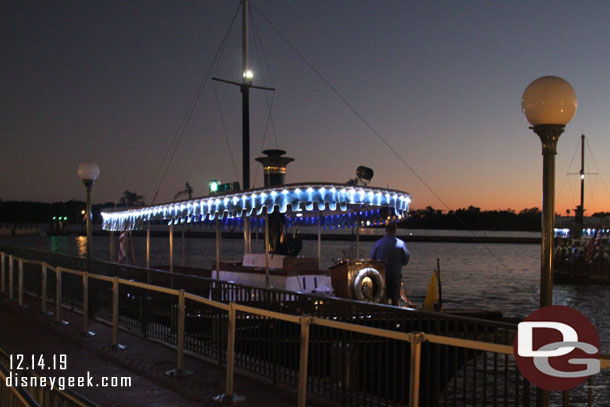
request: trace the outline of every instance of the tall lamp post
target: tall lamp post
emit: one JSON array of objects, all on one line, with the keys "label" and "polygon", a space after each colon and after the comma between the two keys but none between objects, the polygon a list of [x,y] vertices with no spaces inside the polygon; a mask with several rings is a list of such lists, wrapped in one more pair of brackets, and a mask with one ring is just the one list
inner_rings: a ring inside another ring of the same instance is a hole
[{"label": "tall lamp post", "polygon": [[88,271],[92,273],[92,221],[91,198],[91,190],[93,185],[100,174],[100,170],[98,165],[89,161],[84,161],[78,168],[78,175],[82,181],[86,188],[86,193],[87,197],[86,202],[86,222],[87,244],[87,253]]},{"label": "tall lamp post", "polygon": [[563,132],[566,124],[571,120],[577,108],[577,100],[576,95],[571,85],[563,79],[555,76],[545,76],[532,81],[525,90],[522,97],[522,109],[528,121],[532,125],[531,129],[538,135],[542,144],[543,170],[542,224],[540,307],[552,305],[553,279],[552,272],[555,207],[555,158],[558,139]]}]

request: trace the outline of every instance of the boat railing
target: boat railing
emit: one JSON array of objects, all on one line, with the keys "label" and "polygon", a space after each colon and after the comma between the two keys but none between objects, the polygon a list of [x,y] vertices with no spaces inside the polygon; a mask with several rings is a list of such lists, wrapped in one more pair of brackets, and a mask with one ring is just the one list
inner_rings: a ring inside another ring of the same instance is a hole
[{"label": "boat railing", "polygon": [[[88,273],[80,259],[62,257],[55,263],[44,261],[45,253],[25,257],[23,249],[2,248],[1,259],[0,292],[22,305],[26,294],[40,297],[44,313],[50,303],[54,303],[56,322],[62,322],[62,309],[69,308],[83,315],[83,332],[87,332],[89,316],[112,324],[112,346],[119,347],[119,328],[146,337],[152,337],[177,347],[176,367],[171,374],[184,374],[184,352],[188,350],[205,357],[215,359],[226,366],[226,396],[231,397],[240,390],[233,388],[234,368],[242,368],[274,381],[296,386],[298,390],[298,405],[304,406],[308,393],[331,398],[347,405],[528,405],[536,401],[536,388],[523,378],[516,366],[512,347],[516,326],[512,324],[404,310],[397,312],[390,307],[376,306],[295,293],[242,286],[209,279],[194,279],[186,276],[103,263],[94,264],[95,273]],[[551,399],[592,405],[596,397],[607,397],[603,390],[590,383],[569,393],[551,393]],[[610,357],[602,357],[601,362],[604,371],[591,379],[609,381]],[[65,267],[65,263],[80,264],[80,269]]]}]

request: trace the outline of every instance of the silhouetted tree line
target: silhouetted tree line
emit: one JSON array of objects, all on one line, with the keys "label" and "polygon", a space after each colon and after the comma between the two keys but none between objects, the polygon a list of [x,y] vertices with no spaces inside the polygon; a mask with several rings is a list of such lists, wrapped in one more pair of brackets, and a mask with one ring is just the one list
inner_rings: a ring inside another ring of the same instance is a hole
[{"label": "silhouetted tree line", "polygon": [[[0,202],[0,223],[50,223],[53,217],[67,217],[70,224],[78,224],[84,221],[82,211],[85,210],[86,205],[84,201],[78,201],[72,200],[65,202],[45,203],[41,202],[21,201],[4,201]],[[100,213],[102,209],[115,207],[114,203],[108,202],[109,203],[97,204],[92,205],[93,219],[94,223],[101,223],[102,219]]]},{"label": "silhouetted tree line", "polygon": [[476,230],[503,230],[526,231],[541,231],[541,211],[537,208],[530,208],[524,209],[517,213],[513,210],[509,209],[505,210],[481,211],[479,207],[470,206],[466,208],[444,212],[428,206],[424,209],[410,211],[408,219],[399,226],[404,227],[418,229],[453,229]]},{"label": "silhouetted tree line", "polygon": [[[86,208],[86,202],[72,200],[65,202],[48,203],[27,201],[2,201],[0,198],[0,223],[47,223],[52,221],[54,217],[67,217],[70,224],[79,224],[85,221],[83,212]],[[143,196],[129,190],[125,190],[119,201],[118,205],[112,202],[92,205],[93,223],[102,223],[101,211],[104,209],[145,206]]]},{"label": "silhouetted tree line", "polygon": [[[510,209],[504,210],[482,211],[479,207],[470,206],[466,208],[444,212],[428,206],[424,209],[410,210],[408,220],[401,223],[400,227],[419,229],[446,229],[540,231],[541,219],[541,211],[537,208],[530,208],[517,212]],[[76,224],[83,222],[82,212],[85,208],[85,202],[72,200],[65,202],[48,203],[24,201],[0,201],[0,223],[46,223],[51,221],[54,216],[68,217],[69,223]],[[132,206],[139,206],[143,204],[142,197],[129,191],[125,191],[124,198],[120,200],[119,207]],[[93,205],[93,223],[102,223],[101,213],[102,209],[114,208],[115,204],[111,202]],[[592,216],[602,216],[606,213],[599,213]]]}]

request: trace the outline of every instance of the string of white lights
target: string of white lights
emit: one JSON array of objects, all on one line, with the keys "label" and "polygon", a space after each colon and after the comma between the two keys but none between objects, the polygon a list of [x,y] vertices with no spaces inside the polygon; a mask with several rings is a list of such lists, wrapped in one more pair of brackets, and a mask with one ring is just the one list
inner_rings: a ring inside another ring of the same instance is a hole
[{"label": "string of white lights", "polygon": [[407,215],[411,198],[410,194],[399,191],[379,188],[352,186],[341,184],[294,184],[223,195],[212,196],[183,201],[126,210],[102,212],[104,230],[114,231],[142,229],[145,223],[151,221],[163,221],[169,224],[211,221],[217,217],[226,218],[234,218],[243,216],[254,217],[263,216],[267,213],[273,213],[276,209],[283,214],[290,213],[298,217],[299,213],[308,212],[321,217],[354,210],[366,216],[379,217],[379,212],[372,211],[373,209],[388,208],[392,210],[391,216],[402,219]]}]

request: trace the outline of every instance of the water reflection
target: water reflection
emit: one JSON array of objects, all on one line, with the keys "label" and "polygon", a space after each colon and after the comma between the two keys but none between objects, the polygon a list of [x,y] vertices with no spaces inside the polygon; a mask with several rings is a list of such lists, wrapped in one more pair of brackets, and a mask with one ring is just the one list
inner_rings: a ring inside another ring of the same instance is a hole
[{"label": "water reflection", "polygon": [[[540,273],[540,246],[527,244],[501,244],[491,245],[459,243],[410,242],[408,246],[411,253],[411,262],[403,270],[409,298],[419,303],[424,300],[432,271],[436,265],[436,258],[440,259],[444,301],[448,308],[473,308],[489,310],[502,310],[506,316],[523,317],[538,308]],[[554,304],[571,306],[584,313],[598,329],[606,350],[610,344],[610,319],[607,311],[610,306],[610,287],[586,286],[568,286],[554,285]],[[0,243],[82,257],[86,257],[87,241],[86,236],[23,236],[19,237],[0,237]],[[174,264],[181,264],[183,251],[187,266],[209,269],[215,258],[215,239],[203,238],[176,238],[174,242]],[[324,270],[332,264],[332,259],[340,257],[344,251],[348,257],[356,257],[355,241],[325,241],[322,247],[322,263]],[[168,237],[151,237],[150,266],[169,265],[169,244]],[[239,239],[224,239],[221,248],[221,258],[226,261],[241,259],[244,243]],[[109,239],[93,239],[93,259],[109,261]],[[133,236],[136,265],[145,266],[146,237]],[[317,242],[305,240],[302,255],[309,257],[317,257]],[[374,242],[366,241],[360,243],[360,255],[366,257]],[[261,238],[252,240],[255,252],[263,251],[263,242]]]},{"label": "water reflection", "polygon": [[[50,251],[60,253],[71,253],[71,247],[73,244],[73,238],[70,236],[53,235],[49,237]],[[39,237],[39,239],[43,239],[45,237]]]},{"label": "water reflection", "polygon": [[50,237],[50,241],[51,251],[53,252],[57,251],[58,247],[57,249],[57,236],[52,236]]},{"label": "water reflection", "polygon": [[76,246],[78,253],[77,255],[80,257],[86,257],[87,247],[87,238],[84,236],[80,236],[76,237]]}]

